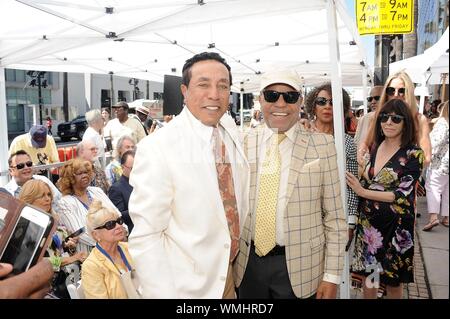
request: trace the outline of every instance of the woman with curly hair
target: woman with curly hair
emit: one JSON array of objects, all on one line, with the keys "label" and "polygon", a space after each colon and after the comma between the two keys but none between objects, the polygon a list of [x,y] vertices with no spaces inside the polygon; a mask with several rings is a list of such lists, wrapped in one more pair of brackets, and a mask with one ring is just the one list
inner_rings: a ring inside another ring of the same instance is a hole
[{"label": "woman with curly hair", "polygon": [[[315,131],[332,135],[334,135],[334,130],[332,96],[332,87],[330,81],[315,88],[307,94],[305,101],[305,110],[311,120],[312,127]],[[348,211],[349,236],[352,237],[352,233],[357,221],[358,214],[357,210],[359,201],[358,197],[349,186],[346,191]],[[352,138],[346,131],[344,143],[345,144],[346,160],[346,170],[351,172],[356,176],[358,173],[358,167],[356,155],[356,147]],[[342,88],[343,106],[344,114],[349,114],[351,104],[349,94]]]},{"label": "woman with curly hair", "polygon": [[[107,206],[120,213],[104,192],[99,187],[89,186],[93,177],[93,173],[92,164],[88,161],[80,159],[74,159],[69,161],[62,167],[57,185],[63,196],[57,204],[57,210],[61,218],[62,222],[71,234],[81,228],[86,226],[86,218],[87,212],[93,200],[97,199],[101,201]],[[89,252],[96,243],[89,234],[83,232],[78,243],[78,251]]]},{"label": "woman with curly hair", "polygon": [[370,151],[370,158],[366,159],[361,182],[352,174],[347,172],[347,184],[361,197],[360,214],[355,233],[356,239],[352,267],[352,271],[364,277],[369,277],[364,280],[363,290],[364,298],[369,299],[375,299],[380,282],[386,286],[387,298],[394,299],[402,299],[403,283],[409,283],[414,281],[413,268],[414,244],[415,202],[415,185],[419,178],[423,167],[424,159],[424,152],[416,144],[415,139],[416,123],[408,106],[402,99],[392,99],[380,108],[375,123],[374,142]]}]

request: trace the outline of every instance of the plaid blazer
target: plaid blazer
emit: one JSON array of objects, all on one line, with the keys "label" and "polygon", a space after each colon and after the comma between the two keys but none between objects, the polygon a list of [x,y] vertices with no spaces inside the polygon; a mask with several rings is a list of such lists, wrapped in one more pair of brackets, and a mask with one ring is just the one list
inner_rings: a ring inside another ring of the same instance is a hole
[{"label": "plaid blazer", "polygon": [[[297,124],[288,182],[287,194],[288,198],[284,212],[284,226],[287,267],[291,284],[295,295],[299,298],[306,298],[314,294],[323,278],[324,273],[338,276],[342,274],[347,236],[347,225],[345,215],[342,207],[335,146],[332,135],[317,133],[310,133]],[[255,212],[256,186],[258,168],[259,146],[262,141],[262,129],[254,129],[245,137],[244,144],[251,171],[250,186],[250,208],[241,234],[240,247],[240,252],[234,266],[234,275],[236,286],[239,287],[246,269],[251,241],[251,227],[252,216]]]}]

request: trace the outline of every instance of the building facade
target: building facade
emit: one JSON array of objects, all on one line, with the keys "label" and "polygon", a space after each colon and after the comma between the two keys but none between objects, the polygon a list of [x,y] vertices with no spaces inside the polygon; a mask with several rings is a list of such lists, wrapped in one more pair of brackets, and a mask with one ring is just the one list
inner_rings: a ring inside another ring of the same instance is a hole
[{"label": "building facade", "polygon": [[[133,102],[133,97],[140,98],[161,99],[163,90],[163,83],[141,80],[137,83],[132,79],[116,76],[112,77],[112,85],[110,75],[92,74],[68,73],[67,79],[68,93],[68,114],[69,120],[93,108],[108,107],[111,103],[111,96],[113,96],[113,102],[122,101]],[[25,70],[5,69],[8,135],[10,139],[29,130],[32,125],[39,122],[39,109],[38,86],[30,86],[32,80]],[[63,73],[55,72],[46,72],[41,81],[46,85],[41,85],[42,107],[42,114],[43,120],[48,116],[52,117],[54,127],[64,121],[63,102]],[[57,134],[55,129],[52,134]]]}]

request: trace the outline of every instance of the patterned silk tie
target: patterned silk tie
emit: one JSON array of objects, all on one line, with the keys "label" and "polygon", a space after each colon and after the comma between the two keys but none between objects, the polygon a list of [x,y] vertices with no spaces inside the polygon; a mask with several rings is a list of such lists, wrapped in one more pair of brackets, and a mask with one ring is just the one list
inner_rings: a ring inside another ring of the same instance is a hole
[{"label": "patterned silk tie", "polygon": [[221,139],[217,128],[213,128],[214,152],[219,188],[224,207],[231,239],[230,262],[236,257],[239,249],[239,218],[236,200],[231,165],[227,155],[225,145]]},{"label": "patterned silk tie", "polygon": [[259,184],[258,199],[256,213],[255,236],[255,250],[258,256],[264,256],[274,248],[276,244],[276,215],[279,189],[281,166],[281,158],[279,150],[279,145],[286,136],[285,134],[274,134],[270,148],[267,150],[265,159],[262,165]]}]

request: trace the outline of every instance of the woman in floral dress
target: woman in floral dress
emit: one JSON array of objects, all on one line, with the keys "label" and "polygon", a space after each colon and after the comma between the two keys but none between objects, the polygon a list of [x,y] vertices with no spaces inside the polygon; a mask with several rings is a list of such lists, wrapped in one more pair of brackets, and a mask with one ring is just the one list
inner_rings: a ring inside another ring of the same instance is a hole
[{"label": "woman in floral dress", "polygon": [[393,99],[383,105],[376,120],[375,135],[375,141],[370,153],[370,158],[366,159],[365,168],[360,183],[355,176],[347,172],[347,184],[361,197],[360,214],[357,226],[352,271],[365,277],[369,276],[363,285],[364,299],[377,298],[377,289],[380,282],[386,285],[387,298],[395,299],[402,298],[403,283],[413,282],[414,231],[415,215],[415,185],[421,173],[424,159],[424,152],[415,145],[415,123],[408,105],[400,99]]}]

